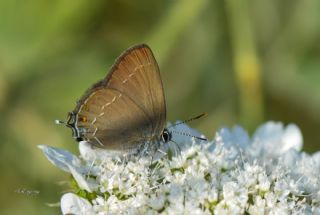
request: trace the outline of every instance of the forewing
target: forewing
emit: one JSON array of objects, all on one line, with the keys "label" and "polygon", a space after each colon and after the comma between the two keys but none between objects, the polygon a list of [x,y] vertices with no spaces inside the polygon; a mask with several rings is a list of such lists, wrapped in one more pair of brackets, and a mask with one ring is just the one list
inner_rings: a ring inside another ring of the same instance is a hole
[{"label": "forewing", "polygon": [[120,56],[105,79],[99,82],[86,92],[82,99],[79,102],[74,112],[78,113],[77,126],[81,135],[97,146],[102,146],[106,148],[111,148],[120,149],[135,145],[144,141],[151,140],[159,137],[164,127],[166,112],[164,93],[158,65],[149,47],[145,45],[139,45],[129,49]]},{"label": "forewing", "polygon": [[164,127],[166,116],[166,110],[164,92],[158,65],[150,48],[145,45],[140,45],[131,48],[121,55],[112,69],[112,73],[107,76],[107,88],[116,89],[129,97],[136,102],[139,107],[144,110],[144,111],[152,121],[153,134],[159,137]]}]

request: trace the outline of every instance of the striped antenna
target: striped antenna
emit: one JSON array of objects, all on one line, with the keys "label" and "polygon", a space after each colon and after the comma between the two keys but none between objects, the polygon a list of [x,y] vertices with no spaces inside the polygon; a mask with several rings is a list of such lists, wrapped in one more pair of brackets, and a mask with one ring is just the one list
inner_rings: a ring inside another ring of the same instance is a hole
[{"label": "striped antenna", "polygon": [[180,135],[192,137],[200,140],[207,141],[207,138],[200,137],[192,135],[188,133],[178,131],[172,130],[169,132],[175,133]]},{"label": "striped antenna", "polygon": [[[184,124],[191,121],[204,117],[208,115],[207,113],[203,113],[201,114],[196,116],[188,119],[181,122],[176,123],[168,127],[169,128],[177,126],[177,125]],[[170,130],[170,132],[175,133],[180,135],[192,137],[200,140],[207,141],[207,139],[205,138],[200,137],[189,134],[190,133],[183,132],[172,130]]]},{"label": "striped antenna", "polygon": [[176,123],[168,127],[169,128],[174,127],[181,124],[184,124],[191,121],[204,117],[208,115],[207,113],[203,113],[199,115],[188,119],[181,122]]}]

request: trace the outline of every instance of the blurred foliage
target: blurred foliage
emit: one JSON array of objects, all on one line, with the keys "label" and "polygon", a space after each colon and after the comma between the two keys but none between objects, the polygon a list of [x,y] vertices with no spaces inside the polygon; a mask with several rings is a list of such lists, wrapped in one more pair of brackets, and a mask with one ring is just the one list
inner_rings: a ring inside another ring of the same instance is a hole
[{"label": "blurred foliage", "polygon": [[[65,187],[58,184],[68,180],[68,176],[55,168],[46,160],[36,146],[42,144],[65,148],[76,153],[77,145],[70,136],[71,131],[53,123],[55,118],[64,119],[66,113],[74,108],[75,102],[90,85],[103,77],[119,54],[127,48],[135,44],[144,42],[151,46],[159,62],[167,100],[168,120],[186,119],[202,112],[209,112],[208,118],[192,122],[192,126],[204,133],[211,139],[218,128],[224,126],[243,125],[251,131],[263,121],[270,120],[296,123],[302,130],[305,142],[304,149],[308,152],[319,150],[320,129],[320,42],[320,2],[315,0],[271,1],[234,0],[218,1],[201,0],[153,1],[140,0],[90,1],[79,0],[75,2],[62,0],[48,1],[31,0],[23,1],[13,1],[5,0],[0,2],[0,60],[1,166],[1,214],[59,214],[59,208],[48,207],[46,203],[57,203]],[[22,188],[41,191],[38,196],[29,196],[15,191]]]}]

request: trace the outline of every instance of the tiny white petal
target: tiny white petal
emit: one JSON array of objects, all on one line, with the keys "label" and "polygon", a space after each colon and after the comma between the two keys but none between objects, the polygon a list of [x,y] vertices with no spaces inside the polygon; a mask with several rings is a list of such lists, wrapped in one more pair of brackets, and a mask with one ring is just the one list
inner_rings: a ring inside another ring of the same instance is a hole
[{"label": "tiny white petal", "polygon": [[243,148],[247,147],[249,145],[250,141],[249,135],[248,134],[242,127],[238,126],[234,126],[231,130],[227,128],[221,128],[218,132],[219,135],[221,139],[219,140],[223,142],[225,147],[229,147],[234,146],[238,147],[239,146]]},{"label": "tiny white petal", "polygon": [[260,145],[264,150],[272,152],[276,151],[282,146],[278,145],[281,144],[281,139],[283,132],[283,124],[281,123],[272,122],[268,122],[258,127],[258,128],[254,134],[253,138],[253,142],[256,144]]},{"label": "tiny white petal", "polygon": [[89,181],[90,179],[89,177],[88,180],[83,176],[81,172],[78,171],[78,169],[70,165],[68,165],[68,167],[73,177],[76,181],[78,185],[80,188],[85,190],[89,192],[91,192],[96,189],[97,189],[98,185],[99,184],[94,183],[94,181]]},{"label": "tiny white petal", "polygon": [[287,152],[281,155],[283,163],[284,164],[289,167],[292,166],[296,165],[298,160],[300,159],[301,155],[302,154],[297,151],[298,150],[292,149],[290,149],[286,151]]},{"label": "tiny white petal", "polygon": [[294,124],[289,124],[285,129],[283,134],[282,139],[283,144],[281,148],[282,148],[282,152],[287,151],[290,149],[294,149],[298,151],[300,151],[302,148],[303,142],[303,138],[300,129]]},{"label": "tiny white petal", "polygon": [[232,214],[229,212],[231,212],[228,205],[227,205],[226,201],[223,200],[219,202],[216,206],[214,210],[214,214],[225,215]]},{"label": "tiny white petal", "polygon": [[39,147],[43,152],[49,161],[56,166],[61,169],[67,172],[70,172],[68,166],[72,166],[79,165],[80,162],[78,158],[72,154],[67,151],[53,147],[48,146],[44,145],[38,145],[38,149]]},{"label": "tiny white petal", "polygon": [[320,214],[320,207],[314,207],[312,210],[313,214]]},{"label": "tiny white petal", "polygon": [[79,150],[80,154],[84,159],[89,160],[94,160],[96,157],[95,151],[89,143],[85,141],[80,141],[79,144]]},{"label": "tiny white petal", "polygon": [[149,200],[148,203],[149,201],[149,206],[155,210],[159,210],[163,208],[164,206],[165,201],[166,199],[164,195],[151,195]]},{"label": "tiny white petal", "polygon": [[254,135],[253,139],[253,143],[266,153],[273,155],[278,155],[284,153],[290,149],[301,150],[303,144],[303,140],[302,135],[300,130],[297,126],[293,124],[289,124],[285,129],[283,124],[279,122],[272,122],[272,121],[264,124],[257,129]]},{"label": "tiny white petal", "polygon": [[108,157],[113,157],[117,155],[122,154],[118,151],[104,150],[105,149],[96,148],[89,143],[85,141],[80,141],[79,144],[79,151],[82,158],[88,161],[101,161]]},{"label": "tiny white petal", "polygon": [[234,126],[236,127],[233,127],[232,131],[234,139],[239,146],[243,147],[243,148],[248,146],[250,143],[250,139],[248,134],[243,128],[239,126]]},{"label": "tiny white petal", "polygon": [[266,200],[262,199],[260,196],[256,196],[256,198],[254,200],[254,205],[252,205],[250,206],[248,211],[250,215],[251,214],[260,215],[264,215],[265,213],[265,204]]},{"label": "tiny white petal", "polygon": [[89,215],[93,214],[92,210],[92,206],[89,201],[76,195],[72,193],[67,193],[62,196],[60,204],[61,204],[62,215],[63,214],[68,214],[85,215]]}]

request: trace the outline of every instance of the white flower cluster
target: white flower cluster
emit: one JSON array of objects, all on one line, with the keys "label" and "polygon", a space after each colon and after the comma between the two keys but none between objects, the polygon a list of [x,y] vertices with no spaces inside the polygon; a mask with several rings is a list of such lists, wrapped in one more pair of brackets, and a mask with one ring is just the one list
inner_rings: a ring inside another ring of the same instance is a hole
[{"label": "white flower cluster", "polygon": [[[137,156],[123,162],[107,151],[92,149],[88,143],[80,142],[80,156],[77,157],[63,150],[47,146],[40,146],[49,160],[61,169],[71,173],[73,177],[74,193],[65,193],[61,199],[62,214],[187,214],[320,214],[320,152],[310,155],[300,151],[302,147],[302,136],[298,127],[292,124],[285,127],[280,123],[268,122],[257,129],[252,138],[240,127],[235,127],[231,130],[224,128],[218,131],[213,141],[197,143],[193,140],[187,139],[178,141],[180,154],[174,156],[171,152],[157,158],[150,156]],[[195,132],[184,125],[185,132]]]}]

